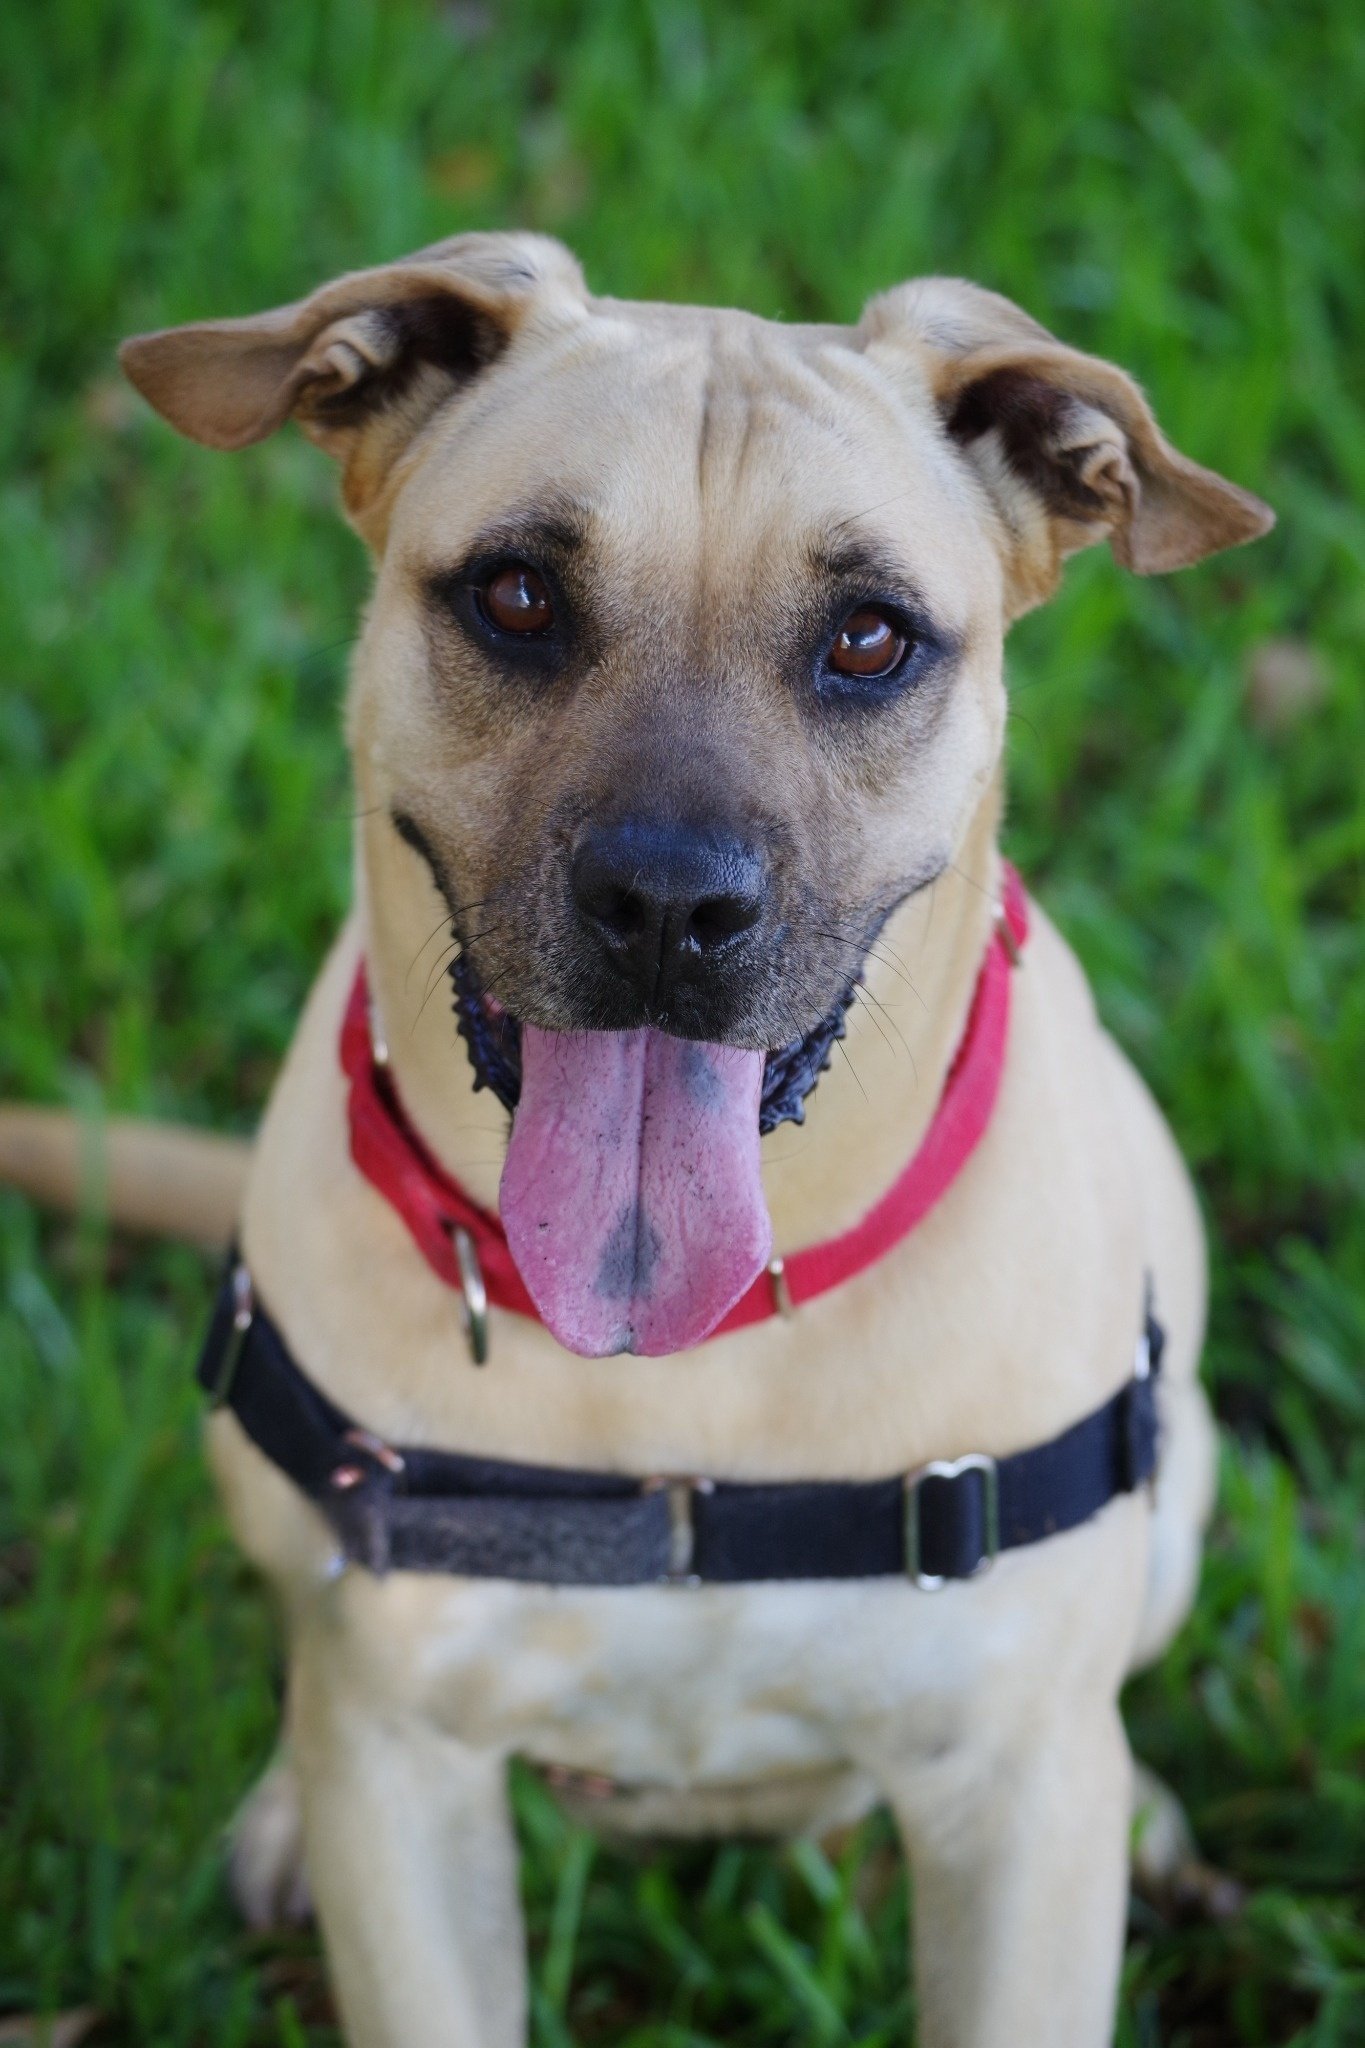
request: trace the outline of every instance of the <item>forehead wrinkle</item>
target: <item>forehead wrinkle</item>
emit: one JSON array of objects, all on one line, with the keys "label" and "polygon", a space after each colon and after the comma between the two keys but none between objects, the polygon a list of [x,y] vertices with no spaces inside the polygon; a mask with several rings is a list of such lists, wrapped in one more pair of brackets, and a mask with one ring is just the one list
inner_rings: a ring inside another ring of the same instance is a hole
[{"label": "forehead wrinkle", "polygon": [[[736,496],[748,483],[760,457],[776,444],[784,471],[810,457],[812,436],[833,440],[844,455],[860,453],[860,443],[831,384],[814,369],[808,353],[795,349],[783,331],[769,332],[763,323],[751,320],[738,325],[719,320],[704,327],[705,365],[700,381],[696,436],[698,497],[717,500]],[[676,377],[658,377],[666,390],[676,390]]]}]

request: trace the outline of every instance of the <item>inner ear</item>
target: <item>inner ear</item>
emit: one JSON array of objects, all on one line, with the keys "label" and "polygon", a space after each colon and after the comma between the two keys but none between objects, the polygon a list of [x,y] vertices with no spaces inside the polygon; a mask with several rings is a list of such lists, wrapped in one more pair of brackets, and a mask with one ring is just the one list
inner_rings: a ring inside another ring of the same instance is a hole
[{"label": "inner ear", "polygon": [[328,305],[332,293],[252,318],[198,323],[131,338],[119,352],[125,374],[152,406],[188,437],[218,449],[235,450],[259,442],[295,415],[312,437],[337,456],[348,456],[358,431],[380,412],[407,399],[426,371],[427,404],[416,407],[411,429],[434,402],[466,383],[495,358],[510,336],[508,313],[448,287],[408,295],[392,290],[368,303]]},{"label": "inner ear", "polygon": [[289,408],[325,442],[327,429],[339,432],[363,426],[381,408],[399,404],[425,366],[439,372],[455,390],[493,361],[507,340],[505,331],[487,311],[447,294],[434,294],[399,305],[370,311],[328,328],[295,374],[296,391]]},{"label": "inner ear", "polygon": [[959,395],[945,422],[952,438],[965,447],[994,430],[1012,472],[1036,494],[1048,514],[1082,527],[1119,527],[1130,522],[1138,502],[1139,486],[1123,430],[1109,414],[1023,368],[1001,368],[968,385]]},{"label": "inner ear", "polygon": [[[377,475],[380,442],[387,460],[443,400],[487,366],[516,333],[534,303],[545,317],[580,318],[586,300],[582,275],[568,251],[544,237],[518,234],[458,236],[392,264],[339,277],[300,301],[250,317],[201,322],[134,337],[119,350],[123,370],[149,403],[185,435],[219,449],[239,449],[263,438],[296,414],[311,436],[352,467],[364,443],[363,469]],[[359,431],[382,420],[383,432]]]},{"label": "inner ear", "polygon": [[910,365],[922,389],[926,385],[947,433],[974,470],[995,515],[1006,575],[1006,602],[1012,617],[1052,594],[1066,555],[1107,537],[1118,562],[1143,575],[1173,570],[1266,533],[1275,520],[1261,500],[1181,454],[1165,439],[1138,385],[1116,365],[1065,346],[1007,300],[961,280],[929,277],[901,286],[871,302],[858,329],[861,343],[889,365]]}]

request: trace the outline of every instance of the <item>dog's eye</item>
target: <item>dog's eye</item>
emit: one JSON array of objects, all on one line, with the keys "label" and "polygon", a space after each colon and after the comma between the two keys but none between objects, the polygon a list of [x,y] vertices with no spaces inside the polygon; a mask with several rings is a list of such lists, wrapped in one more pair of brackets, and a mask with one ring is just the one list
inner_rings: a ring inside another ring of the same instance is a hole
[{"label": "dog's eye", "polygon": [[553,605],[545,582],[535,570],[524,564],[511,564],[498,570],[478,588],[479,605],[488,621],[500,631],[520,635],[544,634],[553,626],[555,617]]},{"label": "dog's eye", "polygon": [[905,635],[887,614],[878,608],[868,606],[857,609],[846,618],[835,637],[828,655],[829,665],[840,673],[859,678],[877,678],[887,675],[902,662],[909,644]]}]

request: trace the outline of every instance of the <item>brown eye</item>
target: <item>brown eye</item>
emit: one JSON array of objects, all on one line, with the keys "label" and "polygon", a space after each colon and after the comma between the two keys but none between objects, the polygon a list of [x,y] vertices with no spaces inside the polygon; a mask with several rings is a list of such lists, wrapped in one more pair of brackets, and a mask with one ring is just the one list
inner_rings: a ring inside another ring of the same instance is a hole
[{"label": "brown eye", "polygon": [[489,621],[498,629],[511,634],[526,635],[545,633],[554,624],[554,610],[545,582],[534,570],[524,565],[511,565],[496,572],[480,589],[479,596],[482,608]]},{"label": "brown eye", "polygon": [[835,636],[828,658],[831,666],[841,673],[862,678],[876,678],[888,674],[900,663],[907,649],[907,640],[885,613],[875,607],[863,607],[850,614]]}]

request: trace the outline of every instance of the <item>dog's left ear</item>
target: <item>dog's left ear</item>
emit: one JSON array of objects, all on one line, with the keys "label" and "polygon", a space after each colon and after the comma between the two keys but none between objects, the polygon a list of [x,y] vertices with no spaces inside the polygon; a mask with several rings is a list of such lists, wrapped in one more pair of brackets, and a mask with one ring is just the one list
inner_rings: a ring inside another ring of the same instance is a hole
[{"label": "dog's left ear", "polygon": [[534,312],[581,307],[585,293],[579,267],[563,245],[536,235],[470,234],[434,245],[400,261],[337,278],[301,301],[246,318],[203,322],[133,337],[120,348],[121,365],[134,386],[179,432],[216,449],[238,450],[271,434],[292,415],[311,438],[344,463],[346,507],[359,514],[406,443],[440,405],[459,392],[500,355]]},{"label": "dog's left ear", "polygon": [[1004,556],[1011,617],[1050,596],[1066,556],[1106,537],[1118,562],[1143,575],[1191,565],[1208,554],[1255,539],[1274,526],[1274,514],[1260,499],[1183,456],[1165,440],[1136,382],[1116,366],[1063,345],[1007,299],[961,280],[929,278],[898,287],[870,303],[858,333],[870,353],[899,365],[911,357],[927,384],[944,429],[980,478],[995,512]]}]

